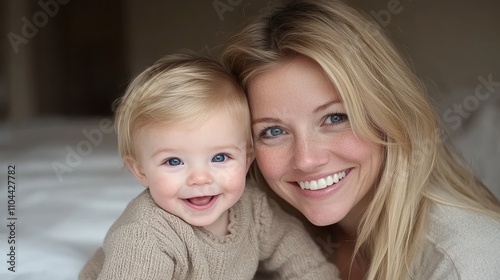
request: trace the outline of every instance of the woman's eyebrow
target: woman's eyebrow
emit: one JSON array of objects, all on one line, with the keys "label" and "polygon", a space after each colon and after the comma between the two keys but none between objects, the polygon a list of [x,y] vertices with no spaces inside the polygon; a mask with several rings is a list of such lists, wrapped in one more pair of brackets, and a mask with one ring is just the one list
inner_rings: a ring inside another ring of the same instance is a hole
[{"label": "woman's eyebrow", "polygon": [[332,105],[337,103],[341,103],[343,101],[339,100],[335,99],[336,100],[333,100],[322,105],[321,105],[313,110],[314,113],[320,112],[320,111],[324,110]]},{"label": "woman's eyebrow", "polygon": [[263,118],[259,118],[254,120],[252,120],[251,124],[254,125],[254,124],[263,122],[266,123],[274,123],[281,122],[280,120],[276,118],[264,117]]},{"label": "woman's eyebrow", "polygon": [[[251,124],[253,125],[259,123],[277,123],[281,122],[280,119],[276,118],[266,117],[262,117],[264,118],[259,118],[252,121]],[[337,99],[336,99],[319,106],[312,111],[315,113],[316,113],[326,109],[332,105],[338,103],[342,103],[342,101]]]}]

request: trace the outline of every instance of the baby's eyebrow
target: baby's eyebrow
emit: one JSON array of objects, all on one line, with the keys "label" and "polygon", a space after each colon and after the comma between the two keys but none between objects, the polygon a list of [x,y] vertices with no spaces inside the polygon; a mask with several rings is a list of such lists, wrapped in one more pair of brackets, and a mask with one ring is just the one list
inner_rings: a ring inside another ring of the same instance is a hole
[{"label": "baby's eyebrow", "polygon": [[223,150],[221,151],[225,150],[230,149],[241,151],[243,151],[242,147],[238,145],[232,144],[228,144],[230,145],[222,145],[211,148],[213,150]]},{"label": "baby's eyebrow", "polygon": [[151,154],[151,157],[153,157],[157,155],[165,152],[168,153],[174,153],[178,151],[178,150],[173,149],[169,148],[160,148],[156,150]]}]

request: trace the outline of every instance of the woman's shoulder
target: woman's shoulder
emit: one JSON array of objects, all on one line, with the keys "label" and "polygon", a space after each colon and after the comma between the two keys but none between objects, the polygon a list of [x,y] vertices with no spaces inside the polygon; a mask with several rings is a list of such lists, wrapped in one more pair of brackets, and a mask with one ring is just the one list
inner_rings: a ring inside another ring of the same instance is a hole
[{"label": "woman's shoulder", "polygon": [[[434,205],[431,209],[427,237],[439,244],[453,246],[455,242],[459,241],[477,245],[493,245],[488,242],[500,241],[500,220],[471,210],[459,208],[451,206],[441,205]],[[500,242],[495,242],[495,246],[500,246]]]},{"label": "woman's shoulder", "polygon": [[500,220],[470,210],[444,205],[434,205],[431,209],[428,226],[419,269],[429,272],[428,279],[500,279]]}]

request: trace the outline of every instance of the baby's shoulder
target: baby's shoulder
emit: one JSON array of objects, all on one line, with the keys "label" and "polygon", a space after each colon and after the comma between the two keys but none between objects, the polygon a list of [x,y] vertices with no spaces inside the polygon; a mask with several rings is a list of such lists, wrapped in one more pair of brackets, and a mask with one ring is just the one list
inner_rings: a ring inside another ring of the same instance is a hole
[{"label": "baby's shoulder", "polygon": [[108,234],[125,228],[128,230],[135,229],[139,231],[155,231],[163,232],[173,227],[177,224],[182,224],[179,218],[167,212],[157,205],[153,199],[148,189],[146,189],[136,197],[130,201],[122,213],[109,230]]},{"label": "baby's shoulder", "polygon": [[154,201],[148,189],[146,189],[128,203],[126,207],[118,219],[116,223],[121,224],[137,222],[149,222],[153,215],[152,215],[156,210],[157,206]]}]

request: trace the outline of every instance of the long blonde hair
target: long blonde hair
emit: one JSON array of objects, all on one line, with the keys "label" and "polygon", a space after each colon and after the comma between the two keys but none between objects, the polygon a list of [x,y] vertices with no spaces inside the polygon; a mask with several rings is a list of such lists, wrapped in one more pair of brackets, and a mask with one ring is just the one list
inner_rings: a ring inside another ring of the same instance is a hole
[{"label": "long blonde hair", "polygon": [[[315,1],[299,0],[275,8],[246,25],[242,30],[231,38],[223,54],[223,61],[232,69],[246,90],[255,76],[284,61],[299,55],[308,57],[317,62],[335,85],[346,108],[355,135],[385,147],[385,159],[372,200],[365,212],[359,227],[355,252],[368,252],[370,264],[366,279],[405,279],[411,277],[412,266],[421,250],[419,246],[425,231],[430,204],[439,203],[469,209],[500,219],[500,207],[497,199],[452,154],[444,142],[438,118],[427,99],[424,87],[387,37],[383,34],[378,25],[352,8],[337,0],[321,0]],[[258,181],[262,176],[256,168],[254,175]]]}]

